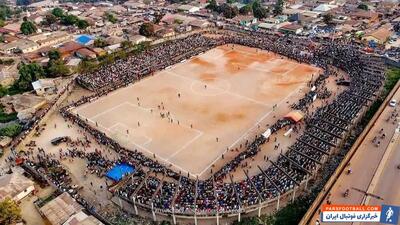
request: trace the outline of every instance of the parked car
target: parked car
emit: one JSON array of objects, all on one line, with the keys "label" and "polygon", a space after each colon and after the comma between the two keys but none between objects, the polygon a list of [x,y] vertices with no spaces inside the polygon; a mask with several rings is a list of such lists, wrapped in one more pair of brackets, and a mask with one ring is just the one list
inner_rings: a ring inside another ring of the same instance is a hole
[{"label": "parked car", "polygon": [[389,106],[394,107],[396,107],[397,103],[397,100],[393,99],[389,102]]}]

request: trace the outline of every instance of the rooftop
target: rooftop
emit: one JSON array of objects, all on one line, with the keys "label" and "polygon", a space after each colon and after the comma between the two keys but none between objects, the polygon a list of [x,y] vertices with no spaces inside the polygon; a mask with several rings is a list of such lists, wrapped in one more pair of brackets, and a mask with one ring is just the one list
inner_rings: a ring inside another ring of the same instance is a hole
[{"label": "rooftop", "polygon": [[63,224],[73,215],[79,212],[83,209],[82,206],[77,203],[69,194],[64,192],[56,198],[52,200],[42,207],[40,208],[40,212],[49,220],[51,224],[56,225]]}]

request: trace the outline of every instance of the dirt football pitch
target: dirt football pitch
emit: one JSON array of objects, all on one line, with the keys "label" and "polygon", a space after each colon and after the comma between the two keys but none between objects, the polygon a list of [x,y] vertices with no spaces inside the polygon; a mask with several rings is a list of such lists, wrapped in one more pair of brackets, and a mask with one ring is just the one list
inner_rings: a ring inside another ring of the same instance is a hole
[{"label": "dirt football pitch", "polygon": [[98,125],[98,129],[131,150],[136,149],[177,171],[181,171],[202,178],[207,178],[210,167],[228,150],[244,144],[246,140],[251,141],[256,133],[266,129],[268,125],[277,120],[274,115],[274,110],[283,113],[290,112],[289,104],[297,101],[308,90],[307,83],[319,73],[321,69],[305,64],[301,64],[283,57],[274,53],[237,45],[226,45],[218,47],[168,68],[128,86],[117,90],[96,100],[73,109],[81,117],[87,119],[92,126]]}]

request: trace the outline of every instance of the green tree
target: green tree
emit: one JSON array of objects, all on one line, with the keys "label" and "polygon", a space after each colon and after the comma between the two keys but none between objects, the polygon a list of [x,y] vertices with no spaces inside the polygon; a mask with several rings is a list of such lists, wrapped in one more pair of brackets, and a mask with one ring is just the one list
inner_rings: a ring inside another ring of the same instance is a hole
[{"label": "green tree", "polygon": [[5,25],[5,21],[1,19],[0,20],[0,27],[4,27]]},{"label": "green tree", "polygon": [[50,60],[56,60],[60,59],[60,53],[57,49],[53,49],[48,52],[48,56]]},{"label": "green tree", "polygon": [[126,40],[122,42],[121,43],[121,47],[124,49],[129,49],[133,47],[133,43],[131,41],[127,40]]},{"label": "green tree", "polygon": [[85,20],[78,20],[77,25],[79,29],[86,29],[89,25],[89,23]]},{"label": "green tree", "polygon": [[98,38],[94,40],[94,46],[97,47],[102,48],[107,46],[108,45],[106,41],[107,40],[105,40],[102,38]]},{"label": "green tree", "polygon": [[284,0],[277,0],[277,2],[276,2],[274,7],[273,12],[275,15],[279,15],[282,14],[284,5]]},{"label": "green tree", "polygon": [[47,25],[48,26],[57,22],[57,17],[52,14],[47,14],[42,22],[43,25]]},{"label": "green tree", "polygon": [[218,6],[216,0],[209,0],[208,4],[209,3],[206,7],[206,8],[211,10],[213,11],[217,11]]},{"label": "green tree", "polygon": [[12,10],[10,9],[11,8],[3,4],[0,4],[0,19],[3,20],[3,21],[8,19],[12,17]]},{"label": "green tree", "polygon": [[113,14],[109,12],[105,12],[104,16],[108,21],[112,23],[116,23],[117,21],[117,19],[114,14]]},{"label": "green tree", "polygon": [[70,74],[70,70],[69,69],[64,63],[62,60],[52,60],[50,61],[49,61],[48,65],[45,69],[47,78],[48,77],[53,77],[51,78],[62,76],[66,76]]},{"label": "green tree", "polygon": [[154,15],[154,19],[153,22],[154,24],[158,24],[164,16],[166,14],[160,13],[158,13]]},{"label": "green tree", "polygon": [[254,16],[255,17],[259,19],[261,19],[267,17],[267,13],[268,13],[266,8],[262,7],[259,1],[257,0],[253,2],[252,7],[253,12]]},{"label": "green tree", "polygon": [[[9,125],[0,129],[0,135],[3,136],[14,137],[21,133],[22,129],[22,126],[20,124],[16,123],[13,123]],[[0,220],[0,224],[2,224],[1,221],[1,217]],[[1,205],[0,207],[0,213],[1,211]]]},{"label": "green tree", "polygon": [[20,29],[23,34],[28,35],[36,32],[37,30],[37,29],[33,22],[26,20],[21,24],[21,25]]},{"label": "green tree", "polygon": [[78,72],[82,73],[86,73],[95,71],[98,67],[98,66],[95,62],[88,60],[85,59],[81,61],[78,67]]},{"label": "green tree", "polygon": [[31,83],[39,79],[44,78],[44,73],[43,67],[35,63],[30,63],[32,64],[22,64],[19,69],[19,78],[14,85],[19,89],[23,91],[27,91],[32,90],[32,86]]},{"label": "green tree", "polygon": [[154,24],[152,23],[144,23],[140,26],[139,33],[144,36],[149,37],[154,35]]},{"label": "green tree", "polygon": [[333,15],[328,13],[328,14],[323,15],[323,20],[325,24],[330,25],[332,24],[333,19]]},{"label": "green tree", "polygon": [[237,7],[233,7],[226,3],[223,4],[219,6],[217,11],[220,13],[222,13],[224,17],[229,18],[233,18],[239,13],[239,9],[238,11]]},{"label": "green tree", "polygon": [[64,16],[64,11],[60,8],[56,7],[58,8],[54,8],[51,13],[55,16],[59,18],[65,17]]},{"label": "green tree", "polygon": [[368,10],[368,5],[362,3],[360,4],[359,4],[357,8],[360,9],[364,10]]},{"label": "green tree", "polygon": [[0,203],[0,224],[13,224],[20,221],[21,219],[21,210],[17,204],[14,201],[7,197],[2,201]]},{"label": "green tree", "polygon": [[62,24],[67,26],[74,25],[79,21],[77,20],[79,20],[77,16],[73,15],[68,15],[61,18],[61,20]]},{"label": "green tree", "polygon": [[239,13],[243,15],[248,15],[252,12],[252,8],[251,4],[248,4],[243,7],[239,9]]}]

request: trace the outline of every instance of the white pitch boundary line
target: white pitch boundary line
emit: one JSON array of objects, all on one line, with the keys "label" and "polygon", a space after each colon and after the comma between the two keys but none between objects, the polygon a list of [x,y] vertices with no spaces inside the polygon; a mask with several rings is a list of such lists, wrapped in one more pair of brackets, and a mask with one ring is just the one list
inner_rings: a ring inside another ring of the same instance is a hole
[{"label": "white pitch boundary line", "polygon": [[[119,89],[112,92],[106,95],[99,97],[98,97],[92,101],[88,102],[90,103],[85,103],[84,105],[76,107],[76,112],[77,114],[79,110],[80,111],[92,105],[92,103],[103,101],[105,100],[105,97],[112,96],[116,94],[118,93],[116,92],[122,91],[120,90],[125,88],[127,87],[120,87],[122,88],[120,89]],[[130,86],[126,86],[128,87]]]},{"label": "white pitch boundary line", "polygon": [[187,148],[187,147],[201,136],[205,133],[202,132],[198,134],[197,135],[182,146],[179,150],[175,152],[167,158],[168,160],[172,158],[176,155],[178,154]]},{"label": "white pitch boundary line", "polygon": [[[152,141],[152,138],[147,137],[149,136],[144,135],[148,140],[147,142],[143,144],[139,144],[134,141],[128,140],[127,141],[128,143],[138,147],[144,150],[151,155],[154,154],[156,155],[156,157],[161,159],[165,162],[172,165],[177,168],[184,172],[188,172],[193,175],[195,175],[193,173],[186,170],[176,164],[176,163],[169,161],[172,157],[176,155],[182,151],[193,142],[205,133],[197,129],[193,128],[184,124],[180,124],[186,128],[194,131],[198,133],[196,136],[183,145],[180,149],[175,152],[169,157],[166,159],[154,153],[155,152],[150,150],[145,147],[145,145],[146,145]],[[133,104],[130,102],[125,102],[116,106],[109,110],[102,112],[101,114],[107,113],[125,104],[129,106],[138,108],[146,111],[150,111],[150,108],[147,108]],[[125,135],[123,133],[116,131],[111,130],[120,124],[123,127],[130,128],[120,123],[119,122],[107,128],[100,123],[98,123],[99,126],[106,130],[109,134],[118,133]],[[89,119],[87,120],[95,124],[96,122],[92,120],[94,117],[93,116],[92,119],[87,118]],[[100,115],[96,115],[95,117],[99,116]]]},{"label": "white pitch boundary line", "polygon": [[[128,140],[128,143],[140,149],[141,149],[146,152],[150,155],[156,155],[156,158],[158,158],[165,162],[165,163],[173,165],[175,167],[183,172],[187,173],[192,174],[193,177],[194,175],[194,174],[186,170],[175,164],[160,156],[155,154],[155,153],[144,146],[140,144],[138,144],[133,141]],[[109,135],[111,134],[112,136],[113,132],[110,129],[102,125],[103,124],[98,123],[98,126],[102,127]],[[88,119],[91,122],[95,124],[95,121]],[[150,156],[149,158],[151,158]],[[167,166],[168,168],[168,165]]]},{"label": "white pitch boundary line", "polygon": [[[187,77],[180,75],[174,72],[168,71],[167,72],[173,76],[179,77],[193,82],[198,82],[222,91],[225,91],[225,93],[235,96],[242,99],[245,99],[252,102],[260,105],[264,105],[264,106],[268,107],[271,106],[264,103],[253,99],[248,97],[243,96],[239,94],[235,93],[229,91],[211,84],[211,85],[202,81]],[[228,82],[230,83],[231,82],[227,81]],[[195,94],[197,93],[195,92],[194,92]],[[222,80],[224,80],[223,78]]]},{"label": "white pitch boundary line", "polygon": [[[202,171],[200,173],[195,175],[200,176],[210,168],[213,164],[219,160],[221,155],[226,153],[228,150],[234,146],[240,141],[253,129],[267,117],[268,117],[272,110],[271,110],[260,118],[257,122],[242,135],[232,144],[227,148],[229,149],[225,149],[222,154],[221,154],[211,163]],[[303,88],[303,86],[300,86],[300,87],[290,93],[286,97],[276,104],[277,106],[278,107],[290,97],[297,92]]]},{"label": "white pitch boundary line", "polygon": [[[128,138],[134,138],[131,135],[131,133],[127,134],[123,132],[118,131],[113,129],[117,127],[118,126],[120,126],[125,129],[129,130],[131,128],[127,126],[122,123],[118,122],[117,123],[110,127],[109,128],[110,130],[114,130],[114,133],[115,132],[120,133],[122,135],[127,137]],[[145,146],[149,143],[152,142],[153,139],[144,134],[140,136],[142,136],[142,137],[146,138],[146,141],[141,145]],[[134,129],[133,132],[135,132]]]},{"label": "white pitch boundary line", "polygon": [[90,119],[94,119],[100,116],[116,109],[124,105],[126,103],[124,102],[122,103],[121,103],[106,110],[95,115],[91,117],[90,118]]}]

